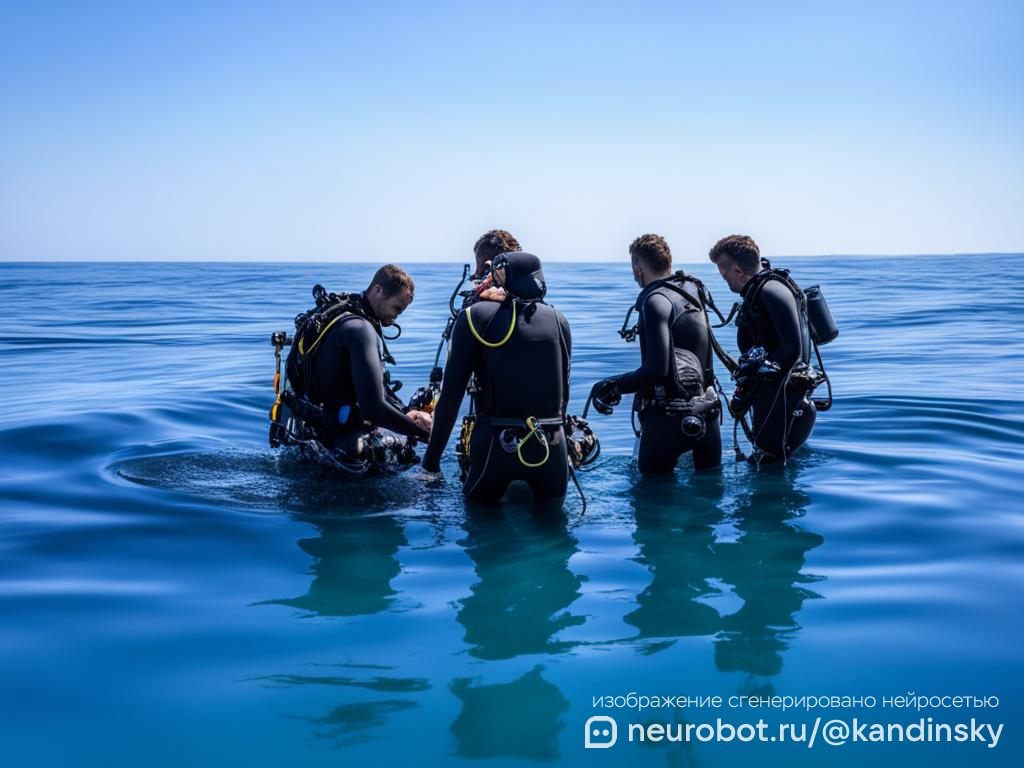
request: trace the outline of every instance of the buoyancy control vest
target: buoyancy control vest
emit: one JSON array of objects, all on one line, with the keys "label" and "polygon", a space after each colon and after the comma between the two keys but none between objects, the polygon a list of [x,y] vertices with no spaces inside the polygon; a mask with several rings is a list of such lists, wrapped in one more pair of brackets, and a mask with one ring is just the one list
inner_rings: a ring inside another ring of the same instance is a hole
[{"label": "buoyancy control vest", "polygon": [[[319,284],[313,290],[316,306],[296,316],[294,337],[286,364],[287,379],[295,394],[301,397],[317,401],[316,393],[311,391],[315,386],[312,374],[312,361],[330,329],[350,318],[360,317],[369,321],[380,335],[380,326],[371,319],[366,310],[362,294],[348,292],[328,294]],[[350,403],[330,403],[339,406]]]},{"label": "buoyancy control vest", "polygon": [[[708,311],[709,306],[721,318],[707,287],[697,278],[678,269],[671,277],[653,283],[644,290],[627,314],[619,334],[627,341],[634,341],[639,334],[639,325],[628,327],[633,310],[639,313],[652,294],[659,293],[668,298],[672,306],[672,312],[669,320],[671,337],[673,342],[669,363],[669,374],[664,384],[642,393],[648,399],[661,404],[673,401],[686,401],[701,395],[709,387],[718,388],[713,366],[713,358],[716,353],[724,354],[714,337]],[[692,312],[699,312],[703,318],[707,336],[707,346],[702,360],[694,351],[675,344],[675,334],[671,332],[682,319]]]},{"label": "buoyancy control vest", "polygon": [[[641,433],[635,418],[653,406],[668,414],[682,416],[681,427],[687,436],[699,439],[705,433],[707,419],[721,418],[720,389],[713,367],[713,357],[717,354],[730,369],[736,364],[720,346],[714,336],[708,312],[709,306],[720,319],[721,314],[705,285],[697,278],[679,270],[669,277],[650,284],[642,291],[634,306],[628,311],[619,334],[625,341],[634,341],[640,334],[640,324],[628,327],[633,311],[644,312],[645,303],[656,293],[668,299],[672,308],[669,318],[669,337],[671,346],[668,374],[663,382],[639,389],[633,403],[633,428],[638,437]],[[676,331],[679,323],[692,313],[701,313],[704,350],[692,337],[682,344]]]},{"label": "buoyancy control vest", "polygon": [[[312,290],[316,306],[296,316],[294,338],[281,331],[271,335],[277,364],[274,384],[276,399],[270,411],[270,446],[275,447],[296,446],[311,458],[354,477],[376,472],[387,473],[404,470],[418,461],[411,442],[378,431],[364,432],[360,420],[352,419],[353,429],[342,429],[338,417],[338,408],[356,405],[354,393],[328,402],[316,399],[312,363],[329,330],[353,318],[363,318],[372,325],[380,340],[378,349],[382,363],[395,364],[386,346],[380,324],[367,309],[365,295],[357,293],[329,293],[319,284]],[[385,396],[395,404],[401,406],[394,392],[401,384],[391,385],[386,368],[384,374]],[[284,346],[290,347],[285,363],[282,382],[282,351]],[[286,419],[282,413],[282,403],[291,414]],[[343,443],[334,443],[340,434]]]},{"label": "buoyancy control vest", "polygon": [[[824,366],[819,347],[832,341],[838,336],[839,331],[820,287],[816,285],[804,292],[791,276],[788,269],[776,268],[766,259],[762,259],[763,269],[754,276],[744,292],[744,299],[739,308],[736,321],[737,328],[748,335],[755,347],[764,347],[770,351],[778,341],[774,336],[762,299],[762,292],[768,282],[774,280],[783,284],[791,293],[797,303],[801,337],[801,355],[793,370],[789,372],[788,379],[796,383],[805,397],[811,397],[814,390],[822,383],[827,384],[828,399],[812,401],[819,411],[829,410],[833,401],[831,383]],[[818,364],[818,371],[811,366],[811,356],[812,350]]]},{"label": "buoyancy control vest", "polygon": [[764,310],[761,300],[761,292],[770,280],[778,280],[793,294],[798,306],[802,333],[805,343],[805,362],[809,362],[810,346],[824,346],[839,336],[839,331],[820,286],[816,285],[804,291],[791,276],[788,269],[775,268],[764,258],[764,268],[750,280],[752,284],[746,291],[737,318],[737,326],[746,328],[758,346],[769,346],[764,342],[771,341],[762,337],[764,324],[756,321],[764,319]]},{"label": "buoyancy control vest", "polygon": [[[380,340],[379,350],[382,366],[394,365],[395,361],[387,347],[379,321],[369,312],[364,294],[352,292],[329,293],[318,284],[313,290],[316,306],[296,316],[294,339],[286,361],[286,376],[294,395],[299,399],[329,411],[345,406],[356,407],[355,391],[342,386],[340,396],[328,397],[318,391],[312,368],[313,360],[331,329],[356,318],[361,318],[370,324]],[[400,408],[404,408],[393,394],[402,384],[390,382],[390,375],[385,366],[384,371],[385,396]]]},{"label": "buoyancy control vest", "polygon": [[[714,381],[712,344],[708,341],[703,361],[691,350],[674,345],[669,361],[669,375],[664,387],[655,387],[655,398],[669,402],[681,400],[687,401],[702,394]],[[706,316],[705,303],[701,294],[703,285],[680,270],[652,291],[666,295],[673,293],[683,300],[681,307],[679,300],[671,301],[673,309],[670,319],[670,332],[688,313],[699,312],[705,321],[706,332],[710,335],[710,325]],[[692,284],[696,290],[696,295],[688,288],[687,283]]]}]

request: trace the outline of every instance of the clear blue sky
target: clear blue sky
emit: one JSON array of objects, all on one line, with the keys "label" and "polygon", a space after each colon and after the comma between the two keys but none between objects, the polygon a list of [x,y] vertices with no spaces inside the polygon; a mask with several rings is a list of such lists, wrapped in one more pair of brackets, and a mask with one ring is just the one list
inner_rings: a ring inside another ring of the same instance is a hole
[{"label": "clear blue sky", "polygon": [[1024,251],[1024,2],[792,2],[332,3],[38,2],[0,4],[0,259],[464,260],[476,236],[493,226],[511,229],[528,248],[551,260],[621,258],[631,237],[650,230],[667,236],[679,260],[701,259],[715,238],[733,232],[751,233],[770,254]]}]

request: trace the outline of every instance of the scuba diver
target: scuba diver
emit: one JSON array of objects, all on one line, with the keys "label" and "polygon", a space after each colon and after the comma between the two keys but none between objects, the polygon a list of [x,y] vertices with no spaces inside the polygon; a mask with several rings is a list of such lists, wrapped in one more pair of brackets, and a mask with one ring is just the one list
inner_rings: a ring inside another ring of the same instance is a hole
[{"label": "scuba diver", "polygon": [[491,263],[499,254],[522,251],[519,241],[507,230],[495,229],[482,234],[475,243],[473,248],[475,259],[475,270],[470,279],[479,282],[484,282],[488,278]]},{"label": "scuba diver", "polygon": [[[276,349],[278,370],[275,380],[276,400],[271,410],[271,446],[300,445],[328,464],[355,474],[407,468],[417,461],[413,448],[416,440],[428,440],[432,418],[427,412],[405,406],[395,393],[401,382],[392,383],[384,365],[394,363],[383,336],[383,328],[397,326],[396,319],[414,299],[414,281],[398,266],[386,265],[377,270],[365,292],[330,294],[319,284],[312,290],[317,306],[297,316],[294,340],[281,331],[271,337]],[[286,386],[282,386],[280,374],[282,346],[291,344],[286,363]],[[410,438],[404,442],[379,432],[381,428]],[[286,406],[291,416],[285,421],[281,406]]]},{"label": "scuba diver", "polygon": [[[785,460],[810,437],[819,410],[827,410],[832,404],[831,384],[825,372],[817,346],[833,340],[839,332],[818,286],[804,292],[790,276],[788,270],[773,268],[767,260],[761,258],[758,246],[750,236],[732,235],[718,241],[709,252],[710,258],[731,290],[741,295],[742,300],[730,315],[737,314],[737,342],[742,356],[733,374],[737,389],[729,405],[730,411],[757,449],[751,459],[755,463]],[[811,400],[812,391],[822,382],[828,384],[828,400]],[[815,370],[811,364],[812,348],[821,370]],[[752,409],[752,426],[747,426],[745,416]]]},{"label": "scuba diver", "polygon": [[[640,422],[638,468],[643,475],[672,473],[681,454],[692,451],[695,469],[719,467],[721,461],[720,406],[713,366],[713,341],[706,306],[714,304],[701,281],[680,271],[673,272],[670,248],[662,236],[647,234],[635,239],[629,249],[635,280],[642,289],[620,332],[628,341],[640,336],[641,365],[636,370],[598,382],[592,389],[591,401],[598,412],[609,414],[624,394],[635,393],[633,409]],[[639,314],[635,329],[626,330],[633,308]]]},{"label": "scuba diver", "polygon": [[421,464],[427,473],[440,473],[440,457],[455,424],[471,375],[474,379],[471,415],[464,420],[457,451],[463,468],[463,491],[467,498],[497,503],[514,480],[523,480],[530,485],[537,501],[561,499],[565,494],[570,472],[564,428],[567,402],[571,336],[568,323],[560,312],[543,301],[547,288],[540,259],[526,252],[516,251],[497,255],[491,264],[495,285],[506,290],[505,300],[472,302],[456,316],[452,333],[450,353],[444,372],[442,390],[434,412],[434,426]]},{"label": "scuba diver", "polygon": [[[497,229],[489,231],[480,237],[473,246],[475,267],[464,263],[462,277],[449,298],[449,315],[437,347],[433,366],[426,386],[417,390],[410,400],[410,404],[429,413],[433,409],[439,396],[444,372],[441,359],[446,347],[450,342],[456,319],[460,310],[457,304],[460,298],[462,309],[478,301],[485,300],[501,302],[505,300],[506,294],[503,288],[494,285],[490,267],[493,259],[501,253],[521,251],[519,243],[512,234],[504,230]],[[463,290],[468,279],[472,287]]]}]

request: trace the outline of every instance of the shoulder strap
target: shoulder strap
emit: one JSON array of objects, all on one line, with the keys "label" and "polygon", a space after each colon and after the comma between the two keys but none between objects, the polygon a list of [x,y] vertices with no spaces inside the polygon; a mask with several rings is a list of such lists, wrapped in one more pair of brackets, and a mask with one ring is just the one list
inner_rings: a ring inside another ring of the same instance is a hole
[{"label": "shoulder strap", "polygon": [[[313,293],[318,306],[296,317],[296,332],[293,349],[297,354],[296,364],[303,370],[303,397],[308,393],[311,385],[310,370],[313,356],[331,328],[352,319],[359,318],[366,320],[374,330],[380,340],[380,349],[382,362],[389,365],[395,365],[395,360],[388,349],[380,324],[366,313],[358,294],[345,292],[339,293],[328,293],[318,284],[314,289]],[[312,341],[307,346],[307,342],[311,337]]]},{"label": "shoulder strap", "polygon": [[[708,295],[704,286],[700,281],[681,272],[676,273],[677,277],[694,282],[698,287],[698,294],[700,298],[695,297],[673,281],[666,281],[665,286],[677,292],[689,302],[700,309],[704,314],[709,340],[708,358],[706,362],[707,369],[713,380],[713,364],[712,353],[718,357],[729,371],[733,372],[738,368],[737,364],[720,345],[713,333],[711,323],[707,311],[708,302],[704,299]],[[721,319],[721,313],[715,308],[716,312]]]},{"label": "shoulder strap", "polygon": [[774,279],[784,284],[794,296],[802,309],[806,309],[806,298],[803,291],[791,277],[788,270],[777,268],[768,268],[753,279],[759,280],[751,290],[751,294],[744,303],[753,306],[755,300],[768,282]]},{"label": "shoulder strap", "polygon": [[[305,334],[301,334],[297,342],[297,346],[299,354],[305,357],[310,357],[313,353],[327,333],[334,325],[341,322],[358,316],[344,309],[335,313],[323,327],[317,335],[314,341],[306,348],[305,343],[306,339]],[[330,310],[328,310],[321,319],[321,322],[329,317]],[[315,325],[311,330],[315,331]]]}]

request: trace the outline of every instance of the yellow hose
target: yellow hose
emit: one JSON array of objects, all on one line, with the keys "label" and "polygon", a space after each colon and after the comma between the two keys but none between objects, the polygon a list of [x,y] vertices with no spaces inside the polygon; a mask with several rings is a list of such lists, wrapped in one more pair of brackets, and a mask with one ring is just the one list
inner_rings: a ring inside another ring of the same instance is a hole
[{"label": "yellow hose", "polygon": [[304,350],[304,339],[300,338],[298,343],[299,353],[303,355],[309,355],[317,346],[330,328],[343,317],[349,313],[342,313],[336,317],[326,326],[313,343],[308,350]]},{"label": "yellow hose", "polygon": [[498,343],[490,342],[484,339],[477,331],[474,325],[471,314],[472,306],[466,308],[466,312],[467,322],[471,333],[480,343],[486,347],[493,349],[501,347],[508,342],[516,326],[516,305],[513,300],[512,307],[512,319],[508,330],[504,337]]},{"label": "yellow hose", "polygon": [[[544,465],[550,457],[550,448],[548,442],[543,435],[541,426],[534,417],[528,417],[525,422],[531,429],[518,444],[516,448],[516,453],[520,462],[524,467],[531,468],[536,468]],[[544,447],[545,453],[544,457],[540,462],[534,463],[527,462],[522,455],[522,447],[533,435],[538,435],[537,439],[541,442]]]}]

